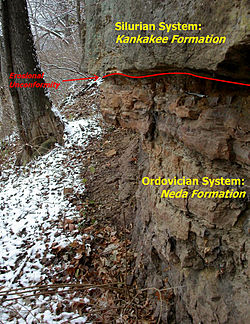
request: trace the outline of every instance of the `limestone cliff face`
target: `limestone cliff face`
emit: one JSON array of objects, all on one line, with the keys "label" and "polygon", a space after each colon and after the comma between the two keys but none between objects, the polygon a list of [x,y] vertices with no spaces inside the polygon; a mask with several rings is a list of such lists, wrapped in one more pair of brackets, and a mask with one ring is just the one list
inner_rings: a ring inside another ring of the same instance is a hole
[{"label": "limestone cliff face", "polygon": [[[85,55],[88,60],[88,67],[91,72],[97,74],[115,70],[130,71],[177,69],[191,69],[209,71],[216,71],[236,77],[249,77],[249,67],[246,71],[247,61],[249,57],[250,28],[248,15],[249,5],[248,0],[206,0],[202,1],[178,0],[169,1],[165,0],[127,0],[123,1],[105,0],[100,1],[90,0],[87,3],[87,16],[86,51]],[[227,40],[225,44],[211,46],[211,44],[168,44],[115,44],[117,34],[135,36],[139,34],[143,35],[152,34],[172,37],[174,33],[183,36],[197,36],[211,35],[226,36]],[[142,22],[147,24],[165,22],[170,24],[181,23],[201,24],[201,31],[196,32],[184,31],[173,31],[169,33],[165,31],[144,32],[132,31],[115,31],[115,25],[117,21],[122,22],[137,23]]]},{"label": "limestone cliff face", "polygon": [[[250,103],[249,88],[196,79],[186,76],[171,76],[171,77],[137,80],[131,80],[119,77],[107,78],[102,85],[101,109],[105,119],[111,123],[135,130],[141,134],[140,153],[138,167],[140,176],[136,195],[137,203],[133,234],[133,240],[138,250],[136,269],[137,282],[142,286],[161,288],[177,287],[164,296],[162,319],[164,323],[249,323],[248,310],[248,292],[247,285],[250,274],[249,261],[249,204],[247,199],[204,199],[192,198],[180,199],[160,198],[163,186],[143,186],[140,181],[145,176],[152,178],[162,177],[169,178],[177,177],[200,178],[204,177],[245,178],[244,190],[249,191],[250,150],[249,146]],[[104,73],[116,70],[139,74],[148,71],[165,71],[170,69],[199,70],[208,73],[249,81],[246,59],[249,52],[247,15],[247,1],[159,1],[90,1],[87,6],[87,25],[86,54],[90,73]],[[181,22],[196,22],[202,24],[204,34],[219,34],[228,36],[228,43],[219,45],[155,46],[130,44],[119,46],[115,43],[114,25],[116,21],[155,23],[165,21],[170,23]],[[202,188],[188,186],[187,191]],[[156,307],[156,316],[160,309],[159,303]],[[225,190],[227,187],[217,187],[216,190]],[[179,189],[171,186],[171,190]]]}]

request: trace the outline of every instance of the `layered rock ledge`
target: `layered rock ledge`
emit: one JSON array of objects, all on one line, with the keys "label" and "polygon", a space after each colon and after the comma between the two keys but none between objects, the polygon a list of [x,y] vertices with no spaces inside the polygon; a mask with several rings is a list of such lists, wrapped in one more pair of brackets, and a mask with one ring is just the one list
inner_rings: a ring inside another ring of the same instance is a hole
[{"label": "layered rock ledge", "polygon": [[[137,203],[132,238],[138,252],[136,268],[136,278],[140,286],[162,288],[177,287],[164,297],[162,319],[163,323],[248,323],[248,283],[250,272],[248,264],[249,254],[249,203],[247,199],[180,199],[160,198],[162,187],[141,185],[142,176],[153,178],[161,177],[170,178],[176,177],[201,178],[205,176],[212,178],[224,177],[245,179],[244,191],[250,192],[249,172],[250,168],[250,101],[248,88],[182,76],[159,77],[150,79],[132,80],[117,76],[105,79],[102,86],[101,110],[106,121],[140,133],[138,169],[139,175],[136,196]],[[249,51],[249,26],[247,22],[247,1],[171,1],[100,1],[91,1],[87,5],[86,63],[90,73],[103,74],[113,71],[119,71],[139,74],[180,69],[249,82],[249,71],[246,64]],[[160,21],[177,22],[196,22],[204,25],[202,33],[226,35],[229,41],[219,46],[180,45],[176,46],[154,46],[134,44],[115,44],[116,33],[113,26],[116,21],[155,23]],[[156,307],[156,316],[160,311],[160,302]],[[200,187],[188,187],[188,191]],[[226,190],[225,186],[217,189]]]}]

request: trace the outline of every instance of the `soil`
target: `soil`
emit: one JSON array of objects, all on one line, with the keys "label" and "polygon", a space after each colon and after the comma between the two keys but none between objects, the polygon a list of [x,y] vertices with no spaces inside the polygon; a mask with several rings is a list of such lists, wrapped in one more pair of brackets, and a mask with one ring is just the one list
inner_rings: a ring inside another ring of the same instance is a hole
[{"label": "soil", "polygon": [[[76,241],[64,247],[56,246],[52,247],[53,258],[43,260],[44,267],[48,269],[54,269],[53,273],[48,270],[48,279],[59,287],[66,284],[76,285],[72,293],[72,297],[87,298],[87,302],[74,303],[74,310],[69,304],[66,298],[64,303],[58,302],[56,309],[57,314],[69,311],[74,312],[80,316],[85,315],[92,323],[155,323],[155,317],[153,320],[153,307],[147,299],[148,295],[146,289],[140,291],[134,277],[135,259],[136,255],[131,246],[130,235],[136,210],[135,201],[135,194],[139,180],[138,170],[139,140],[137,134],[125,129],[111,127],[102,120],[98,105],[98,89],[95,85],[70,94],[71,102],[66,101],[61,108],[62,113],[69,119],[87,118],[93,115],[99,116],[103,135],[90,139],[88,144],[82,153],[81,166],[81,177],[86,189],[82,194],[74,193],[73,188],[65,188],[64,194],[79,212],[79,218],[73,219],[63,219],[59,222],[64,231],[70,235],[77,230],[84,240],[82,245]],[[81,285],[91,285],[92,289],[83,289]],[[13,151],[8,158],[13,161]],[[19,149],[19,144],[17,144],[13,148]],[[47,285],[46,280],[40,284]],[[159,299],[158,294],[154,297]],[[5,161],[9,160],[4,156]],[[65,292],[61,292],[62,297]]]},{"label": "soil", "polygon": [[[124,226],[124,214],[128,215],[127,208],[133,214],[132,210],[135,203],[134,194],[138,183],[137,174],[138,150],[138,134],[126,129],[121,128],[116,128],[105,123],[100,114],[99,116],[103,134],[98,138],[92,138],[83,155],[82,164],[82,176],[86,189],[82,199],[91,202],[87,214],[92,220],[105,221],[111,222],[118,229]],[[74,104],[63,108],[64,115],[68,118],[86,118],[94,114],[98,114],[99,108],[99,104],[98,91],[94,85],[86,91],[82,90],[75,95],[75,100]],[[132,214],[125,221],[128,229],[132,225]]]},{"label": "soil", "polygon": [[[84,262],[72,265],[72,274],[74,278],[77,272],[77,280],[95,284],[113,284],[105,290],[95,290],[91,299],[93,314],[89,319],[95,323],[155,323],[155,319],[152,318],[153,308],[147,300],[147,292],[138,289],[134,276],[135,254],[131,246],[130,235],[132,229],[135,212],[135,192],[139,181],[138,172],[138,134],[122,128],[115,128],[105,123],[100,115],[100,121],[103,133],[101,137],[91,139],[83,154],[82,161],[82,178],[86,188],[82,196],[71,197],[71,202],[75,202],[83,218],[77,220],[79,231],[83,234],[89,234],[93,239],[89,241],[91,252]],[[64,114],[69,117],[78,118],[88,117],[92,114],[98,114],[98,91],[94,86],[86,91],[80,91],[73,105],[67,107],[66,114],[64,109]],[[72,248],[77,252],[78,247]],[[116,290],[121,287],[120,291]]]}]

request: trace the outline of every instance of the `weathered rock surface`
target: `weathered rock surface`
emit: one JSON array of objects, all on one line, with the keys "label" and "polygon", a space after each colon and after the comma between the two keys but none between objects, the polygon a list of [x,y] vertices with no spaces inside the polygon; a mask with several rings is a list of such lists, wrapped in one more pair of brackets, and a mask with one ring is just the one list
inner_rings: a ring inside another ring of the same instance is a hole
[{"label": "weathered rock surface", "polygon": [[[88,60],[88,68],[91,73],[104,74],[110,71],[133,71],[182,69],[188,69],[210,71],[215,71],[235,77],[249,78],[249,70],[247,63],[249,59],[250,27],[248,15],[249,5],[248,0],[235,0],[231,1],[225,0],[206,0],[202,1],[176,0],[171,1],[163,0],[154,1],[150,0],[129,0],[123,1],[105,0],[101,1],[89,0],[86,5],[87,16],[86,49],[85,56]],[[167,36],[171,39],[174,34],[182,36],[204,36],[208,35],[227,36],[225,44],[216,45],[210,44],[180,44],[176,43],[170,44],[116,44],[117,35],[137,36],[139,34],[144,36],[152,34],[159,36]],[[202,31],[173,31],[168,33],[164,31],[115,31],[115,22],[141,23],[153,23],[157,25],[161,22],[165,22],[169,24],[182,23],[202,24]]]},{"label": "weathered rock surface", "polygon": [[[143,186],[140,181],[144,176],[151,178],[180,178],[184,176],[190,178],[217,177],[245,179],[244,191],[250,192],[249,172],[250,168],[250,101],[248,88],[195,79],[187,76],[170,76],[172,77],[141,80],[130,80],[120,77],[106,78],[102,85],[101,107],[104,118],[111,123],[137,131],[141,134],[140,157],[138,161],[139,183],[136,194],[137,203],[133,233],[134,245],[138,251],[136,270],[137,281],[140,286],[162,289],[176,287],[163,294],[162,317],[163,323],[249,323],[248,301],[249,264],[249,204],[247,199],[210,199],[186,198],[180,199],[160,198],[164,186]],[[158,71],[170,68],[176,69],[201,70],[235,78],[249,79],[246,61],[249,49],[248,37],[249,29],[246,18],[247,1],[170,1],[97,1],[90,0],[87,6],[87,36],[86,49],[89,72],[94,73],[114,71],[145,73],[145,70]],[[115,44],[115,21],[143,22],[148,23],[163,21],[171,23],[197,22],[203,25],[202,34],[223,34],[229,38],[226,44],[215,46],[207,45],[169,46],[156,46],[129,44],[123,46]],[[159,301],[156,305],[155,317],[160,314],[161,309]],[[186,186],[187,191],[205,188]],[[221,186],[215,190],[228,189]]]}]

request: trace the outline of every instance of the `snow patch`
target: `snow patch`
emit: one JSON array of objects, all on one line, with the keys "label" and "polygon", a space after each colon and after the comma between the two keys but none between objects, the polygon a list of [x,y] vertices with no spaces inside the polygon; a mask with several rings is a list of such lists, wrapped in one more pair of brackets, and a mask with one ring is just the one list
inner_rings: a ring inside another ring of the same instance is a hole
[{"label": "snow patch", "polygon": [[[74,241],[82,242],[82,235],[68,235],[60,225],[64,218],[73,219],[79,217],[79,213],[64,195],[64,188],[73,188],[73,193],[82,194],[85,188],[81,178],[81,160],[83,156],[83,150],[86,146],[90,138],[101,133],[97,118],[93,117],[88,119],[69,122],[66,124],[64,137],[65,147],[58,145],[46,155],[40,157],[23,167],[15,168],[3,171],[0,177],[0,264],[1,271],[0,276],[0,286],[6,289],[10,288],[25,287],[42,282],[46,277],[46,267],[40,262],[44,259],[49,260],[54,256],[51,252],[52,246],[65,246]],[[17,323],[17,320],[9,320],[12,307],[21,314],[26,320],[18,319],[18,323],[33,323],[35,318],[45,323],[65,323],[65,319],[71,323],[86,323],[86,317],[77,317],[74,321],[75,313],[63,313],[58,316],[55,311],[55,305],[61,297],[57,295],[46,299],[41,295],[30,310],[25,301],[20,300],[7,308],[8,302],[2,302],[0,309],[0,320],[5,323]],[[16,139],[16,135],[8,139],[11,141]],[[41,312],[42,306],[45,310]]]}]

